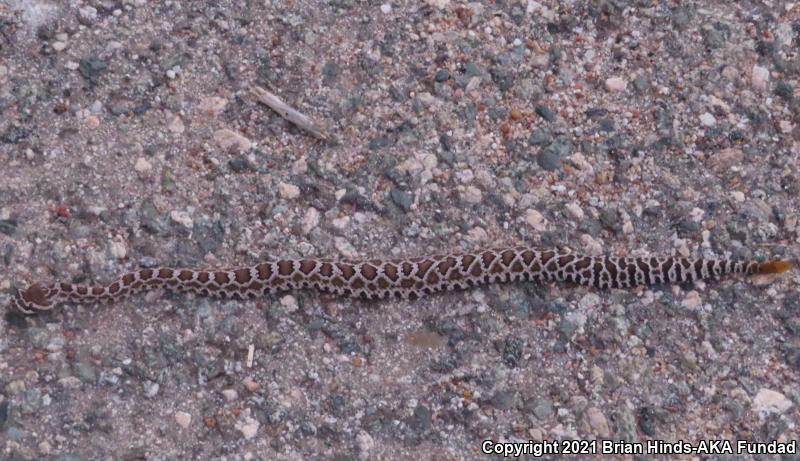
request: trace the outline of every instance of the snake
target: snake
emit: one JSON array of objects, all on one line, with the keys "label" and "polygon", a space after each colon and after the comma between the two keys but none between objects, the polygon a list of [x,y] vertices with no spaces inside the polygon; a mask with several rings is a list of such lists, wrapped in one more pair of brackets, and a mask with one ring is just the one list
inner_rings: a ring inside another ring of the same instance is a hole
[{"label": "snake", "polygon": [[756,261],[678,257],[628,257],[580,255],[561,248],[514,247],[489,249],[473,252],[400,259],[355,260],[318,258],[282,259],[261,262],[251,266],[222,270],[161,267],[143,268],[125,273],[108,284],[89,285],[60,282],[50,284],[36,283],[24,290],[16,290],[12,297],[12,306],[26,315],[49,310],[60,304],[91,304],[115,302],[135,294],[151,290],[159,290],[216,298],[242,300],[295,290],[311,289],[334,295],[372,300],[392,297],[411,300],[439,292],[466,289],[487,284],[517,282],[564,282],[602,289],[624,289],[642,285],[673,284],[721,277],[728,274],[772,274],[785,272],[793,267],[794,263],[786,260]]}]

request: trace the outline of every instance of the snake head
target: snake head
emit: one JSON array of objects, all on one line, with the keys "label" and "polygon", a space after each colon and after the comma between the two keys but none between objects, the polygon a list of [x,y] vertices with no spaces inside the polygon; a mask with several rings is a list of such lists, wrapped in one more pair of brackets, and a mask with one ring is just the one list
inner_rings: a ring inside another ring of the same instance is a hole
[{"label": "snake head", "polygon": [[25,314],[33,314],[38,311],[51,309],[55,304],[54,300],[50,297],[50,289],[40,284],[34,284],[23,292],[17,290],[12,299],[12,304],[16,309]]}]

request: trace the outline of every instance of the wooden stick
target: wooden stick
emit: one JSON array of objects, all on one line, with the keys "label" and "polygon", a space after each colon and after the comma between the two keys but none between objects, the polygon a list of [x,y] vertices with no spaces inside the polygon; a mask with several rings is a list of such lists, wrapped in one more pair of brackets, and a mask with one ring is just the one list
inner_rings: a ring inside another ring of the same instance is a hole
[{"label": "wooden stick", "polygon": [[309,117],[301,113],[287,104],[276,95],[269,91],[258,86],[251,86],[250,91],[251,95],[259,102],[271,108],[281,116],[312,135],[317,138],[326,141],[334,141],[333,137],[329,135],[317,124]]}]

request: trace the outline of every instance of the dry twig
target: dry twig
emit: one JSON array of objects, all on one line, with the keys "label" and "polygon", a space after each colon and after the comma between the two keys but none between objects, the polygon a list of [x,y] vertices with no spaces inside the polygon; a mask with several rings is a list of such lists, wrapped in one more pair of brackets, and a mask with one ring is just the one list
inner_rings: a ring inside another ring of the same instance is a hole
[{"label": "dry twig", "polygon": [[284,118],[304,130],[307,131],[317,138],[326,141],[335,142],[335,138],[327,133],[309,117],[301,113],[287,104],[276,95],[269,91],[258,86],[252,86],[250,90],[252,96],[259,102],[268,106]]}]

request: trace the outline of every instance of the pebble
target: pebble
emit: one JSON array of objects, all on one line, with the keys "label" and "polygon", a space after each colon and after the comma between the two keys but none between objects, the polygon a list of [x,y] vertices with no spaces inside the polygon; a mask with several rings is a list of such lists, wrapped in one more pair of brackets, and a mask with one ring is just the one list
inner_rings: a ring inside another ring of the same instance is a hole
[{"label": "pebble", "polygon": [[605,439],[609,437],[611,433],[607,419],[600,409],[596,407],[591,407],[586,410],[585,415],[586,421],[592,432],[596,437]]},{"label": "pebble", "polygon": [[224,398],[227,402],[232,402],[238,399],[238,394],[236,390],[234,389],[225,389],[221,392]]},{"label": "pebble", "polygon": [[542,231],[546,230],[546,220],[544,216],[537,210],[533,209],[527,209],[526,212],[526,220],[527,224],[537,231]]},{"label": "pebble", "polygon": [[175,134],[180,134],[185,131],[185,127],[181,117],[176,115],[171,120],[168,125],[168,129]]},{"label": "pebble", "polygon": [[245,377],[242,381],[242,383],[247,390],[251,392],[255,392],[259,388],[259,384],[254,380],[250,377]]},{"label": "pebble", "polygon": [[61,41],[57,41],[52,44],[52,48],[56,51],[58,52],[62,51],[67,48],[67,43]]},{"label": "pebble", "polygon": [[393,187],[390,192],[390,197],[393,203],[399,207],[405,212],[410,211],[413,205],[413,199],[412,195],[405,191],[396,187]]},{"label": "pebble", "polygon": [[211,97],[206,97],[201,100],[198,106],[198,110],[202,113],[206,115],[215,117],[222,113],[226,107],[228,102],[226,99],[216,96],[209,96]]},{"label": "pebble", "polygon": [[726,148],[712,155],[708,160],[710,168],[717,172],[725,172],[734,166],[740,165],[744,159],[744,152],[738,148]]},{"label": "pebble", "polygon": [[545,148],[538,154],[537,158],[537,162],[540,167],[547,171],[553,171],[558,170],[561,166],[561,158],[555,150],[549,148]]},{"label": "pebble", "polygon": [[758,90],[766,90],[769,77],[769,71],[764,67],[762,67],[754,64],[752,71],[751,78],[751,82],[753,87]]},{"label": "pebble", "polygon": [[366,431],[362,430],[357,434],[356,438],[359,454],[359,459],[365,460],[370,458],[370,454],[374,447],[375,443],[373,438]]},{"label": "pebble", "polygon": [[152,170],[152,165],[147,159],[143,157],[139,157],[136,161],[134,166],[134,170],[140,173],[148,172]]},{"label": "pebble", "polygon": [[303,217],[302,222],[302,230],[304,235],[307,235],[314,229],[318,226],[320,218],[320,214],[318,210],[313,207],[309,207],[306,211]]},{"label": "pebble", "polygon": [[245,151],[249,150],[253,147],[251,141],[242,135],[230,129],[220,129],[214,133],[213,138],[214,140],[220,148],[226,151],[232,150]]},{"label": "pebble", "polygon": [[590,372],[590,379],[593,384],[598,385],[603,383],[604,379],[604,373],[603,369],[596,365],[592,365]]},{"label": "pebble", "polygon": [[711,127],[715,125],[716,123],[716,119],[711,113],[707,112],[702,114],[699,118],[702,125],[706,127]]},{"label": "pebble", "polygon": [[70,389],[77,388],[81,385],[81,381],[78,377],[72,376],[67,376],[69,377],[60,378],[58,381],[61,386],[66,389]]},{"label": "pebble", "polygon": [[753,400],[753,409],[762,419],[772,414],[782,414],[793,406],[793,402],[781,393],[770,389],[761,388]]},{"label": "pebble", "polygon": [[578,220],[582,220],[584,216],[584,213],[579,204],[573,202],[569,202],[565,207],[567,212],[573,219]]},{"label": "pebble", "polygon": [[746,197],[744,193],[740,191],[732,191],[730,194],[731,198],[734,202],[741,203],[745,201]]},{"label": "pebble", "polygon": [[699,294],[696,290],[691,290],[693,291],[688,292],[686,296],[682,302],[682,306],[687,309],[692,310],[697,310],[702,304],[702,300]]},{"label": "pebble", "polygon": [[293,295],[287,295],[280,298],[280,303],[285,309],[287,313],[292,313],[298,311],[299,307],[297,300]]},{"label": "pebble", "polygon": [[278,186],[279,194],[282,198],[289,200],[297,198],[300,194],[300,189],[298,186],[288,183],[280,182]]},{"label": "pebble", "polygon": [[474,186],[467,186],[463,194],[462,193],[462,198],[466,203],[473,204],[479,204],[482,200],[482,194],[481,190]]},{"label": "pebble", "polygon": [[425,3],[440,10],[445,8],[449,5],[450,1],[451,0],[425,0]]},{"label": "pebble", "polygon": [[112,256],[117,259],[124,259],[127,255],[127,247],[125,243],[120,236],[109,242],[109,249]]},{"label": "pebble", "polygon": [[601,303],[601,299],[599,295],[595,293],[590,292],[582,297],[578,304],[579,308],[584,309],[591,309],[597,306]]},{"label": "pebble", "polygon": [[606,89],[610,92],[620,92],[626,90],[627,86],[627,81],[622,78],[618,77],[611,77],[605,80],[605,85]]},{"label": "pebble", "polygon": [[185,429],[189,427],[191,423],[191,414],[181,411],[177,411],[174,415],[175,420],[179,426]]},{"label": "pebble", "polygon": [[157,395],[160,388],[159,383],[152,381],[147,380],[143,385],[145,394],[148,398],[152,398]]},{"label": "pebble", "polygon": [[0,65],[0,78],[2,78],[6,76],[8,72],[8,70],[7,66],[4,65]]},{"label": "pebble", "polygon": [[182,225],[188,229],[192,229],[194,225],[193,219],[188,211],[178,210],[174,210],[170,212],[170,217],[172,221],[181,225]]},{"label": "pebble", "polygon": [[392,10],[392,6],[389,4],[382,4],[380,7],[381,11],[385,14],[389,14]]},{"label": "pebble", "polygon": [[243,418],[237,421],[235,425],[235,428],[242,433],[245,439],[248,440],[252,439],[257,433],[260,425],[258,421],[250,416],[248,415]]}]

